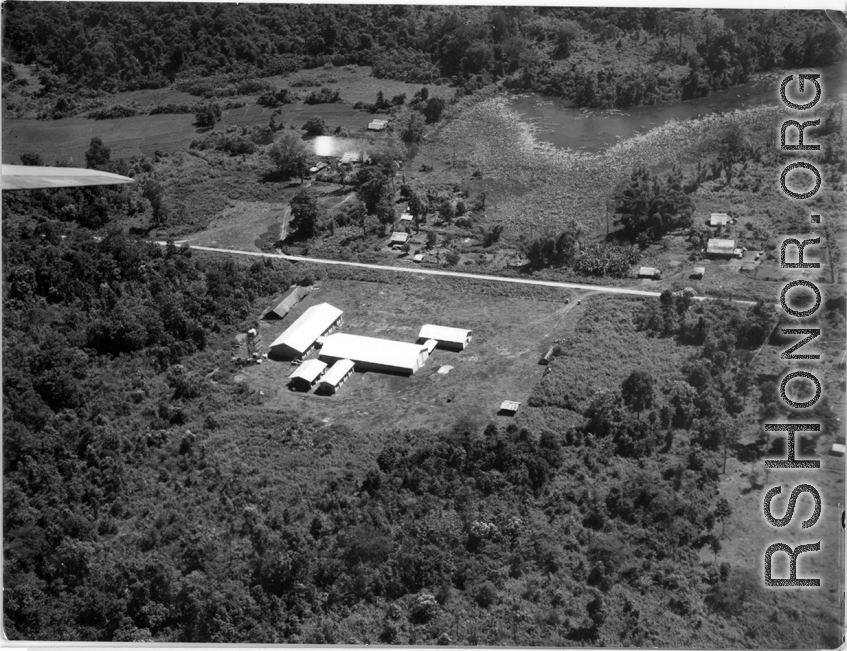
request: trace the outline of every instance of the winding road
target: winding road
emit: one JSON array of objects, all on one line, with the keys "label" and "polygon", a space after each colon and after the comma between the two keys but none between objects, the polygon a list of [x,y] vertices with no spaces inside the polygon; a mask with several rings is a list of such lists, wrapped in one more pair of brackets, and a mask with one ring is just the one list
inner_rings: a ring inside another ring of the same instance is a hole
[{"label": "winding road", "polygon": [[[331,265],[344,266],[393,272],[474,279],[497,282],[571,289],[602,293],[646,297],[659,297],[661,292],[614,287],[532,279],[515,278],[491,275],[452,271],[384,265],[296,256],[279,253],[269,253],[189,245],[192,250],[238,255]],[[755,305],[755,301],[733,300],[734,304]],[[694,296],[699,300],[707,300],[714,297],[702,296]],[[184,241],[175,241],[174,245],[181,246]],[[168,242],[156,241],[155,243],[164,246]]]}]

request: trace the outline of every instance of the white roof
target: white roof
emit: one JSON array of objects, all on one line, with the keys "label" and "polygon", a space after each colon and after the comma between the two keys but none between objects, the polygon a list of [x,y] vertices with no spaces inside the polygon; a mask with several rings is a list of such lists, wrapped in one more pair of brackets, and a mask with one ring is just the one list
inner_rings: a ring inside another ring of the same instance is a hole
[{"label": "white roof", "polygon": [[405,243],[409,237],[408,233],[397,231],[399,232],[393,232],[390,239],[391,242],[396,242]]},{"label": "white roof", "polygon": [[322,334],[342,315],[342,311],[327,303],[321,303],[308,309],[271,344],[270,348],[272,349],[278,346],[285,345],[302,354],[311,347]]},{"label": "white roof", "polygon": [[373,119],[368,125],[368,129],[373,130],[381,130],[385,128],[389,121],[390,120],[378,119]]},{"label": "white roof", "polygon": [[415,370],[419,357],[424,349],[423,345],[349,334],[345,333],[336,333],[326,337],[320,356],[342,359],[347,359],[357,362],[375,364]]},{"label": "white roof", "polygon": [[500,409],[504,411],[517,411],[520,405],[520,402],[510,401],[505,399],[501,404]]},{"label": "white roof", "polygon": [[729,215],[725,213],[712,213],[710,217],[710,225],[726,225],[729,219]]},{"label": "white roof", "polygon": [[400,220],[403,221],[413,221],[413,217],[411,214],[407,213],[403,213],[402,215],[401,213]]},{"label": "white roof", "polygon": [[340,162],[344,164],[354,162],[358,162],[362,160],[362,156],[360,152],[348,151],[343,154],[340,160]]},{"label": "white roof", "polygon": [[427,324],[421,327],[419,335],[419,339],[433,339],[437,341],[442,341],[460,343],[464,344],[472,331],[453,327],[449,327]]},{"label": "white roof", "polygon": [[659,270],[655,268],[649,267],[640,267],[639,271],[639,275],[654,275],[660,272],[659,271]]},{"label": "white roof", "polygon": [[338,384],[354,367],[354,362],[348,359],[340,359],[333,364],[326,373],[321,380],[321,384],[328,384],[334,386]]},{"label": "white roof", "polygon": [[429,339],[425,341],[423,345],[428,351],[430,354],[437,346],[437,341],[433,339]]},{"label": "white roof", "polygon": [[735,240],[712,238],[708,240],[707,247],[708,252],[718,251],[721,252],[732,252],[735,248]]},{"label": "white roof", "polygon": [[291,380],[299,378],[308,381],[309,383],[313,383],[327,367],[327,364],[317,359],[309,359],[300,364],[296,369],[289,377]]},{"label": "white roof", "polygon": [[845,444],[834,443],[831,448],[830,454],[838,456],[845,456]]},{"label": "white roof", "polygon": [[423,254],[417,254],[413,256],[414,263],[415,262],[419,262],[423,261],[424,257]]}]

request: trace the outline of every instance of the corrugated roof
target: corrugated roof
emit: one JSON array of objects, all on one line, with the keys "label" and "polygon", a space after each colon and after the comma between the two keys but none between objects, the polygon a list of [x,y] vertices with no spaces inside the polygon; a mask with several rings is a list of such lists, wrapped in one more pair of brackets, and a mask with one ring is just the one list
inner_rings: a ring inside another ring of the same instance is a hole
[{"label": "corrugated roof", "polygon": [[385,128],[390,120],[378,119],[373,119],[368,125],[368,129],[373,130],[381,130]]},{"label": "corrugated roof", "polygon": [[321,380],[321,384],[328,384],[335,387],[354,367],[354,362],[349,359],[340,359],[333,364],[322,378]]},{"label": "corrugated roof", "polygon": [[408,239],[409,235],[404,232],[393,232],[390,239],[390,243],[405,243]]},{"label": "corrugated roof", "polygon": [[707,253],[734,254],[735,246],[735,240],[713,238],[708,240],[707,247]]},{"label": "corrugated roof", "polygon": [[725,213],[712,213],[710,217],[710,222],[709,222],[711,226],[726,225],[729,220],[729,215]]},{"label": "corrugated roof", "polygon": [[308,309],[271,344],[271,349],[280,346],[285,345],[302,354],[311,347],[320,336],[342,315],[342,311],[327,303],[321,303]]},{"label": "corrugated roof", "polygon": [[520,402],[505,400],[500,404],[500,410],[505,411],[509,411],[516,412],[520,406]]},{"label": "corrugated roof", "polygon": [[433,339],[437,341],[442,341],[458,343],[465,343],[472,330],[428,324],[422,326],[419,335],[419,339]]},{"label": "corrugated roof", "polygon": [[298,285],[291,288],[267,310],[262,316],[262,319],[272,313],[283,319],[293,307],[309,293],[309,288]]},{"label": "corrugated roof", "polygon": [[319,356],[343,359],[349,359],[355,362],[367,363],[414,370],[417,364],[420,354],[424,349],[423,345],[342,333],[336,333],[326,337]]},{"label": "corrugated roof", "polygon": [[310,359],[301,363],[293,373],[289,377],[290,380],[298,379],[302,379],[312,384],[324,371],[327,367],[327,364],[317,359]]}]

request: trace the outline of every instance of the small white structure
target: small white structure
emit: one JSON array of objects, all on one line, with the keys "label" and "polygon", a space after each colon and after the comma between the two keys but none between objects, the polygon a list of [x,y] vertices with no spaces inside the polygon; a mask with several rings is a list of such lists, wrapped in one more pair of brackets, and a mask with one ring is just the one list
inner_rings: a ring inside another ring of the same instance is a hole
[{"label": "small white structure", "polygon": [[433,339],[427,339],[423,344],[424,348],[426,349],[427,357],[429,357],[437,346],[437,342]]},{"label": "small white structure", "polygon": [[309,172],[313,174],[317,173],[327,168],[328,164],[324,161],[319,161],[317,164],[309,169]]},{"label": "small white structure", "polygon": [[342,324],[342,311],[327,303],[321,303],[308,309],[271,344],[269,353],[272,357],[297,359],[305,355],[316,343],[319,337],[327,334]]},{"label": "small white structure", "polygon": [[719,257],[732,257],[736,255],[736,251],[735,240],[712,238],[708,240],[706,253],[710,256]]},{"label": "small white structure", "polygon": [[513,415],[517,412],[519,408],[521,403],[514,401],[505,400],[501,403],[499,413],[506,415]]},{"label": "small white structure", "polygon": [[413,256],[413,261],[417,263],[418,263],[422,262],[424,258],[424,254],[417,254]]},{"label": "small white structure", "polygon": [[730,219],[729,215],[725,213],[712,213],[709,222],[709,226],[714,227],[721,226],[725,226],[729,223]]},{"label": "small white structure", "polygon": [[697,279],[701,279],[705,274],[705,267],[701,266],[697,267],[694,267],[690,276],[692,278]]},{"label": "small white structure", "polygon": [[393,247],[396,246],[401,246],[407,242],[409,238],[409,234],[401,231],[394,231],[390,237],[389,246]]},{"label": "small white structure", "polygon": [[326,337],[319,357],[330,364],[345,358],[353,361],[357,370],[367,370],[406,375],[414,374],[425,362],[428,356],[427,350],[423,345],[342,333],[336,333]]},{"label": "small white structure", "polygon": [[376,131],[380,131],[384,130],[389,122],[389,120],[385,119],[373,119],[368,125],[368,130]]},{"label": "small white structure", "polygon": [[324,373],[327,368],[327,364],[317,359],[309,359],[300,364],[289,377],[289,385],[293,388],[300,390],[307,391],[311,388]]},{"label": "small white structure", "polygon": [[333,394],[337,392],[350,376],[354,369],[354,362],[348,359],[343,359],[335,362],[324,375],[321,380],[318,389],[323,392],[329,394]]},{"label": "small white structure", "polygon": [[405,212],[401,214],[400,219],[401,222],[413,222],[414,219],[412,215]]},{"label": "small white structure", "polygon": [[340,160],[340,164],[347,165],[354,163],[361,162],[363,159],[361,152],[352,151],[348,151],[343,154]]},{"label": "small white structure", "polygon": [[841,457],[845,456],[845,444],[839,443],[834,443],[831,448],[829,454],[833,456],[837,456]]},{"label": "small white structure", "polygon": [[659,269],[651,267],[640,267],[638,274],[638,278],[647,278],[657,280],[661,278],[661,272]]},{"label": "small white structure", "polygon": [[471,330],[427,324],[421,327],[418,338],[418,343],[422,343],[428,340],[435,340],[441,348],[462,351],[471,343],[473,330]]}]

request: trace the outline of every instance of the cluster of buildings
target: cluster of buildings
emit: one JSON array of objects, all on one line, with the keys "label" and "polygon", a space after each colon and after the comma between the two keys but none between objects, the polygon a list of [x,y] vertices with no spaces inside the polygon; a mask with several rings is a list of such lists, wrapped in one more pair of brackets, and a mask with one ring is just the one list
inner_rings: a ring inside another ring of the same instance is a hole
[{"label": "cluster of buildings", "polygon": [[336,332],[343,324],[343,311],[327,303],[320,303],[309,308],[277,338],[269,346],[269,358],[300,360],[317,348],[319,356],[303,361],[289,377],[292,388],[308,391],[317,385],[319,392],[332,394],[338,391],[354,370],[379,372],[411,376],[421,368],[436,347],[459,351],[464,350],[472,339],[472,330],[434,325],[423,325],[415,343]]}]

